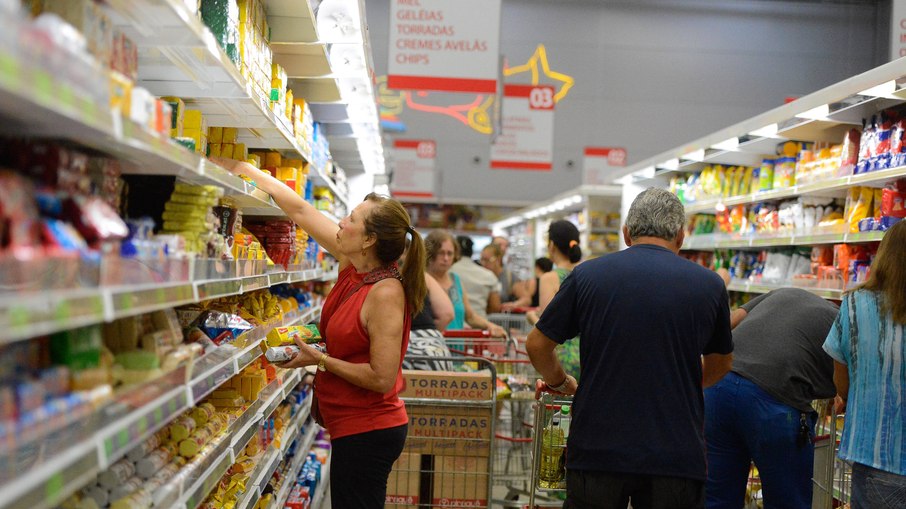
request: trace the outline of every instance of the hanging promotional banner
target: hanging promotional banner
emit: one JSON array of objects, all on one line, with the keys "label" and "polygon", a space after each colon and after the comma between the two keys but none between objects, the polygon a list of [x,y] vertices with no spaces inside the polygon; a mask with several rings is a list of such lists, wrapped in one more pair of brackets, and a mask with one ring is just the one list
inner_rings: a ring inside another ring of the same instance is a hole
[{"label": "hanging promotional banner", "polygon": [[554,88],[550,86],[522,85],[505,85],[502,106],[502,129],[492,145],[490,168],[497,169],[551,171],[553,158]]},{"label": "hanging promotional banner", "polygon": [[387,88],[394,89],[479,93],[495,94],[497,85],[499,62],[499,41],[501,0],[391,0],[390,39]]},{"label": "hanging promotional banner", "polygon": [[906,0],[892,0],[891,5],[890,32],[891,36],[890,47],[890,60],[894,60],[906,56]]},{"label": "hanging promotional banner", "polygon": [[390,186],[391,194],[395,197],[408,198],[433,198],[435,194],[435,177],[436,143],[431,140],[395,140],[393,147],[393,171]]},{"label": "hanging promotional banner", "polygon": [[612,167],[625,167],[627,155],[625,148],[609,147],[585,147],[584,154],[584,159],[583,184],[594,185],[604,185],[610,183],[613,179]]}]

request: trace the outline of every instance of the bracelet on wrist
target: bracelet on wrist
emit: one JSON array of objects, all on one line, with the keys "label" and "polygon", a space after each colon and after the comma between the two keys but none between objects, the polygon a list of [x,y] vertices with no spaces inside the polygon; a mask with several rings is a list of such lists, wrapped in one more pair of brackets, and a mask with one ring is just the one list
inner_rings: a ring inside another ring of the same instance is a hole
[{"label": "bracelet on wrist", "polygon": [[552,385],[554,384],[547,383],[548,387],[555,391],[560,392],[562,392],[568,386],[569,380],[569,376],[567,375],[561,383],[557,385]]}]

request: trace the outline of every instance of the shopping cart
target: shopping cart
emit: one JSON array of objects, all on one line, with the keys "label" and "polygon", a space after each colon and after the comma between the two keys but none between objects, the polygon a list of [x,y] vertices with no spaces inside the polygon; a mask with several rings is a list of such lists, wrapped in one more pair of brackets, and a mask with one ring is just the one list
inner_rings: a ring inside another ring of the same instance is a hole
[{"label": "shopping cart", "polygon": [[488,315],[488,321],[504,328],[511,337],[515,338],[518,343],[524,343],[525,339],[532,328],[527,319],[525,313],[532,308],[514,308],[511,312],[493,313]]},{"label": "shopping cart", "polygon": [[[409,424],[404,451],[394,464],[388,481],[385,507],[412,509],[423,507],[439,508],[456,507],[490,507],[494,450],[496,388],[496,371],[492,362],[477,357],[410,357],[406,358],[414,362],[429,360],[446,362],[454,368],[453,372],[424,371],[410,370],[403,373],[408,385],[401,394],[409,416]],[[470,391],[464,387],[473,385],[479,388]],[[424,388],[419,392],[411,392],[416,387]],[[422,384],[414,383],[421,377]]]},{"label": "shopping cart", "polygon": [[531,484],[529,491],[529,502],[528,507],[532,509],[544,507],[562,507],[566,486],[566,441],[569,429],[569,418],[564,417],[564,407],[571,407],[573,400],[571,396],[550,392],[543,380],[537,379],[536,384],[536,395],[535,416],[533,428]]},{"label": "shopping cart", "polygon": [[815,401],[813,406],[819,414],[816,428],[814,473],[813,480],[813,509],[831,509],[849,504],[851,496],[851,465],[838,458],[838,454],[843,421],[843,415],[837,415],[834,410],[833,399]]},{"label": "shopping cart", "polygon": [[511,335],[501,339],[490,337],[486,331],[476,330],[450,330],[445,332],[448,347],[454,355],[476,356],[491,362],[496,368],[501,387],[496,408],[496,425],[494,453],[492,465],[493,502],[495,506],[514,507],[522,508],[524,502],[516,502],[527,496],[530,488],[533,415],[533,406],[535,399],[535,381],[538,377],[526,353]]}]

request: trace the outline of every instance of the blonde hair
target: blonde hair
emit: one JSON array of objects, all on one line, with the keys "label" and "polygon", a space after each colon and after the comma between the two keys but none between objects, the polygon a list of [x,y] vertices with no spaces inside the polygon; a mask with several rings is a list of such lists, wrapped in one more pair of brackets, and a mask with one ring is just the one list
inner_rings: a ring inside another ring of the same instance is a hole
[{"label": "blonde hair", "polygon": [[877,293],[882,311],[889,312],[896,323],[906,324],[906,220],[899,222],[886,232],[871,265],[869,277],[860,287]]}]

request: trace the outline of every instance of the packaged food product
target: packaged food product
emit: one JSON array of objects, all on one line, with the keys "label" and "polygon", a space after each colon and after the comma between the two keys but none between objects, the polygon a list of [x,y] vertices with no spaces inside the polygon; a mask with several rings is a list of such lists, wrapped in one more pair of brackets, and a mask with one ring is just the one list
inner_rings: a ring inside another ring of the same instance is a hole
[{"label": "packaged food product", "polygon": [[297,337],[307,344],[314,344],[321,341],[321,336],[317,326],[313,325],[309,325],[282,327],[275,327],[267,333],[266,340],[267,345],[273,347],[285,345],[294,345]]},{"label": "packaged food product", "polygon": [[216,408],[209,402],[205,402],[195,407],[192,411],[191,415],[197,426],[198,427],[206,426],[216,412]]},{"label": "packaged food product", "polygon": [[197,427],[195,420],[184,414],[176,418],[169,426],[169,433],[170,441],[175,442],[179,442],[186,439],[194,432]]},{"label": "packaged food product", "polygon": [[182,440],[179,444],[179,455],[185,458],[192,458],[213,438],[213,434],[209,428],[204,428],[202,429],[197,429],[189,438]]},{"label": "packaged food product", "polygon": [[136,462],[135,467],[137,476],[145,480],[149,479],[170,462],[174,455],[173,446],[158,448],[148,455]]}]

